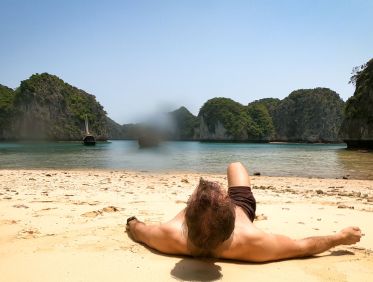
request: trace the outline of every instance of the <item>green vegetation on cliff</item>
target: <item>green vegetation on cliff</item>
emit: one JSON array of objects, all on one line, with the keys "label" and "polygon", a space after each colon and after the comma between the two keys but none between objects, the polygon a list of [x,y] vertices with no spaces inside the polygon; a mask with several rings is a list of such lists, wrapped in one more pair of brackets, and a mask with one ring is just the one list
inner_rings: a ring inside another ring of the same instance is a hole
[{"label": "green vegetation on cliff", "polygon": [[274,133],[274,128],[271,115],[270,115],[268,110],[265,104],[257,103],[252,103],[248,105],[248,113],[249,115],[252,119],[254,123],[253,123],[255,127],[256,133],[255,135],[259,137],[263,140],[267,140],[268,141],[273,137]]},{"label": "green vegetation on cliff", "polygon": [[[274,133],[274,129],[271,117],[266,106],[261,103],[252,103],[246,106],[227,98],[213,98],[205,103],[201,109],[199,115],[201,118],[201,122],[203,122],[201,132],[201,139],[212,139],[216,138],[220,139],[224,138],[223,134],[227,135],[228,140],[245,141],[269,141],[271,137]],[[220,125],[223,126],[226,132],[215,132]],[[205,124],[209,132],[205,132],[204,131]],[[210,131],[215,134],[209,134]]]},{"label": "green vegetation on cliff", "polygon": [[[68,84],[56,76],[45,73],[41,74],[34,74],[28,79],[21,82],[20,86],[14,92],[5,87],[1,87],[0,102],[0,123],[1,127],[0,134],[0,139],[10,139],[21,140],[26,139],[49,140],[81,140],[84,135],[84,120],[87,115],[89,123],[90,132],[100,139],[106,139],[108,134],[108,123],[110,123],[103,108],[96,100],[96,97]],[[17,114],[10,115],[16,111]]]},{"label": "green vegetation on cliff", "polygon": [[264,98],[262,99],[256,100],[250,103],[249,102],[249,107],[250,105],[259,104],[264,106],[267,108],[268,112],[270,115],[272,117],[275,110],[279,104],[280,104],[281,100],[277,98]]},{"label": "green vegetation on cliff", "polygon": [[355,84],[356,88],[353,96],[348,99],[346,103],[345,116],[341,129],[340,134],[349,147],[360,147],[373,148],[373,59],[372,59],[363,65],[355,68],[350,82]]},{"label": "green vegetation on cliff", "polygon": [[106,117],[106,125],[108,136],[109,139],[113,140],[128,139],[125,133],[124,127],[121,125],[117,123],[108,117]]},{"label": "green vegetation on cliff", "polygon": [[1,132],[5,130],[9,127],[11,119],[14,116],[15,112],[14,103],[14,99],[15,95],[13,90],[5,86],[1,85],[0,86],[0,135],[1,137]]},{"label": "green vegetation on cliff", "polygon": [[360,118],[367,119],[367,121],[373,122],[373,112],[372,108],[373,104],[373,96],[369,95],[373,88],[373,58],[370,61],[363,65],[355,69],[354,75],[351,78],[350,82],[355,84],[356,88],[353,96],[348,99],[346,103],[346,108],[345,110],[346,118]]},{"label": "green vegetation on cliff", "polygon": [[[256,130],[256,128],[248,114],[247,109],[243,105],[228,98],[214,98],[207,101],[201,108],[198,116],[203,119],[199,122],[204,122],[206,125],[209,131],[215,133],[215,130],[219,122],[223,125],[229,135],[233,136],[234,140],[242,140],[247,139],[247,130],[248,128]],[[202,136],[200,136],[204,139],[210,139]],[[256,133],[256,131],[249,133]]]},{"label": "green vegetation on cliff", "polygon": [[198,130],[199,124],[199,119],[195,116],[188,110],[184,107],[180,107],[180,108],[174,111],[169,113],[174,123],[174,130],[172,138],[174,139],[183,140],[187,140],[195,138],[195,136]]},{"label": "green vegetation on cliff", "polygon": [[201,118],[201,139],[213,140],[260,141],[309,142],[339,142],[338,133],[343,117],[343,111],[344,103],[337,93],[327,88],[318,88],[314,89],[301,89],[293,92],[283,100],[268,98],[254,101],[246,107],[228,98],[215,98],[206,102],[201,109],[199,115]]},{"label": "green vegetation on cliff", "polygon": [[[168,138],[179,140],[191,140],[252,141],[266,142],[270,141],[301,142],[339,142],[338,133],[343,117],[344,102],[340,98],[338,94],[326,88],[296,90],[283,100],[268,98],[254,101],[245,106],[228,98],[213,98],[203,104],[197,118],[183,106],[167,115],[173,120],[174,128],[163,128],[162,134]],[[149,132],[148,126],[144,124],[130,124],[121,126],[108,118],[103,108],[96,100],[95,96],[68,84],[56,76],[44,73],[32,75],[29,79],[22,81],[20,86],[14,91],[7,87],[0,85],[0,139],[81,140],[84,134],[84,117],[88,117],[91,133],[100,139],[135,139],[144,132]],[[344,137],[362,139],[373,135],[372,100],[373,102],[372,77],[373,63],[371,59],[364,67],[358,69],[352,79],[356,84],[356,90],[354,96],[347,102],[346,115],[347,119],[344,124]]]},{"label": "green vegetation on cliff", "polygon": [[294,91],[287,97],[278,104],[273,113],[272,119],[275,127],[276,135],[275,140],[293,142],[291,141],[314,142],[339,142],[338,133],[343,117],[343,113],[344,103],[337,93],[327,88],[317,88],[313,89],[302,89]]}]

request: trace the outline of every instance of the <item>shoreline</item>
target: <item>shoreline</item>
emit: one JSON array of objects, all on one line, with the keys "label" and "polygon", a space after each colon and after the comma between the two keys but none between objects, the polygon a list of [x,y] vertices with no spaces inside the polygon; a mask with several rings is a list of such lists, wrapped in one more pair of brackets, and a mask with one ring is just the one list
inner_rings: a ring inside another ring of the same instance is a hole
[{"label": "shoreline", "polygon": [[165,256],[132,241],[125,232],[125,221],[127,217],[135,215],[141,220],[154,224],[168,220],[183,208],[201,176],[226,186],[225,174],[176,172],[146,172],[122,170],[21,169],[14,170],[0,169],[0,270],[4,281],[91,281],[116,280],[120,277],[127,281],[148,281],[157,277],[156,281],[195,280],[212,281],[218,279],[225,281],[247,281],[247,275],[258,281],[278,280],[297,281],[304,279],[308,281],[333,280],[346,281],[369,281],[373,274],[373,180],[331,179],[293,177],[251,176],[253,191],[257,201],[257,218],[253,223],[266,232],[283,234],[295,238],[332,234],[348,226],[358,225],[365,234],[357,245],[349,246],[340,246],[315,257],[260,264],[218,260],[212,262],[176,256]]},{"label": "shoreline", "polygon": [[[66,171],[85,172],[94,171],[113,172],[118,173],[122,172],[135,173],[163,174],[175,174],[206,175],[225,175],[224,173],[214,172],[202,172],[183,170],[168,170],[170,169],[158,170],[147,169],[142,170],[121,168],[99,167],[72,167],[66,168],[60,167],[56,168],[50,167],[43,167],[21,168],[13,167],[9,168],[5,167],[4,168],[0,167],[0,173],[3,171],[55,171]],[[266,174],[254,175],[255,171],[249,171],[250,176],[251,178],[255,177],[270,178],[288,178],[311,179],[334,180],[350,180],[373,181],[373,179],[369,178],[356,178],[352,175],[346,175],[349,177],[342,176],[333,178],[331,177],[310,176],[294,175],[264,175]]]}]

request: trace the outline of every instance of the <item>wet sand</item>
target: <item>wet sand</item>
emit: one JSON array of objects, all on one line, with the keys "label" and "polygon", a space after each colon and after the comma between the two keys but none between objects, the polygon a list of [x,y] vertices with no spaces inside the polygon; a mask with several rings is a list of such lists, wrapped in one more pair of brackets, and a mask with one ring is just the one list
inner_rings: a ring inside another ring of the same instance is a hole
[{"label": "wet sand", "polygon": [[198,182],[200,176],[226,184],[226,175],[218,175],[183,173],[156,173],[127,171],[89,170],[0,170],[0,265],[1,281],[173,281],[177,280],[196,281],[210,281],[220,279],[224,281],[269,281],[371,281],[373,276],[373,181],[365,180],[301,178],[252,176],[253,191],[258,203],[256,226],[268,232],[284,234],[294,238],[331,234],[347,226],[356,225],[362,229],[364,235],[358,244],[351,246],[340,246],[314,257],[261,264],[227,261],[205,261],[183,257],[163,255],[132,241],[125,232],[125,219],[135,214],[140,220],[151,223],[169,220],[179,211],[185,207],[186,201]]}]

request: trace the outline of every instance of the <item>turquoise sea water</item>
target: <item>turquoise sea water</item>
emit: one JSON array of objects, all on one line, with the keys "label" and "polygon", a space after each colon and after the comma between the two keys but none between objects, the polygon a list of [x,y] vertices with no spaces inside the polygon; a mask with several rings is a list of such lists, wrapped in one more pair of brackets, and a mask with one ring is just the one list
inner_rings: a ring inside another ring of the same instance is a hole
[{"label": "turquoise sea water", "polygon": [[110,141],[112,142],[99,143],[93,147],[87,147],[79,143],[66,142],[37,144],[33,143],[0,143],[0,168],[95,168],[152,171],[175,171],[217,173],[225,173],[226,167],[229,162],[240,161],[246,165],[251,172],[259,172],[263,175],[278,176],[295,176],[337,178],[347,175],[351,178],[373,179],[373,152],[367,152],[346,150],[346,144],[327,145],[323,144],[247,144],[225,143],[177,142],[165,142],[160,147],[151,149],[139,149],[136,141]]}]

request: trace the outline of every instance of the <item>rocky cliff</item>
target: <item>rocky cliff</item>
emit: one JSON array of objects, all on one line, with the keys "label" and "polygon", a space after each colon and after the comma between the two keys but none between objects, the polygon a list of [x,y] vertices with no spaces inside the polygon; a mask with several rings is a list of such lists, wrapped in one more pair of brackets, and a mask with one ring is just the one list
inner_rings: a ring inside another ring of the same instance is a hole
[{"label": "rocky cliff", "polygon": [[340,98],[338,94],[331,90],[326,88],[317,88],[315,89],[302,89],[294,91],[287,97],[282,100],[272,98],[268,98],[257,100],[249,104],[249,106],[260,105],[268,110],[269,118],[265,112],[260,115],[264,116],[261,123],[261,128],[267,128],[266,133],[273,132],[270,135],[270,141],[292,142],[342,142],[338,135],[338,130],[342,121],[344,103]]},{"label": "rocky cliff", "polygon": [[289,96],[282,100],[270,98],[258,100],[248,104],[248,106],[244,106],[230,99],[224,98],[215,98],[208,101],[204,104],[199,113],[200,121],[200,137],[202,140],[221,141],[262,142],[276,141],[289,142],[339,142],[338,133],[343,117],[343,113],[344,103],[337,93],[327,88],[318,88],[314,89],[303,89],[292,92]]},{"label": "rocky cliff", "polygon": [[181,107],[175,111],[168,113],[174,126],[170,134],[170,138],[174,140],[194,140],[199,139],[199,119],[195,116],[187,109],[185,107]]},{"label": "rocky cliff", "polygon": [[354,74],[351,79],[351,82],[355,84],[356,88],[353,96],[346,101],[345,118],[341,127],[340,134],[341,138],[346,142],[349,148],[366,148],[373,149],[373,58],[368,63],[356,69]]},{"label": "rocky cliff", "polygon": [[128,139],[126,135],[126,133],[124,127],[114,121],[108,117],[106,119],[106,130],[108,139],[115,140]]},{"label": "rocky cliff", "polygon": [[14,107],[14,102],[15,94],[13,90],[5,86],[1,85],[0,86],[0,139],[2,138],[1,137],[7,134],[7,133],[10,129],[11,122],[13,117],[16,115],[16,111]]},{"label": "rocky cliff", "polygon": [[[303,89],[292,92],[289,96],[282,100],[270,98],[255,101],[245,106],[228,98],[214,98],[207,101],[201,108],[197,117],[191,114],[184,106],[168,114],[173,122],[173,129],[167,130],[163,126],[162,136],[174,140],[192,140],[258,142],[278,141],[291,142],[339,142],[338,131],[342,121],[344,104],[336,92],[326,88]],[[22,82],[16,90],[0,85],[0,139],[7,140],[41,139],[46,140],[81,140],[84,134],[84,117],[88,117],[91,132],[100,139],[136,139],[143,133],[149,131],[149,125],[143,124],[130,124],[121,126],[106,116],[104,109],[96,100],[94,96],[64,82],[56,76],[44,73],[34,75]],[[356,143],[356,140],[371,140],[372,132],[372,93],[371,62],[365,68],[356,74],[356,93],[348,102],[347,115],[342,132],[346,139]]]},{"label": "rocky cliff", "polygon": [[294,91],[277,105],[273,111],[272,118],[275,129],[275,134],[274,141],[293,142],[341,142],[338,136],[338,132],[343,119],[343,115],[344,103],[337,93],[327,88],[316,88],[314,89],[302,89]]},{"label": "rocky cliff", "polygon": [[[108,125],[110,123],[103,108],[96,100],[95,96],[89,94],[82,90],[67,84],[56,76],[45,73],[32,75],[29,79],[22,81],[20,87],[16,89],[13,93],[7,95],[12,97],[11,107],[8,107],[12,113],[6,121],[3,116],[7,114],[3,111],[4,107],[2,105],[0,118],[1,122],[0,139],[15,140],[81,140],[84,135],[84,119],[87,116],[91,133],[96,136],[98,140],[106,140],[109,134]],[[4,92],[0,96],[4,98]]]},{"label": "rocky cliff", "polygon": [[242,135],[242,137],[238,139],[229,133],[222,123],[222,122],[218,121],[214,124],[213,129],[212,131],[211,129],[211,125],[208,124],[205,119],[203,115],[200,118],[200,125],[199,129],[200,135],[200,140],[205,141],[241,141],[245,140],[245,136],[247,139],[247,135]]},{"label": "rocky cliff", "polygon": [[178,141],[182,140],[186,141],[191,140],[199,140],[199,119],[195,116],[187,109],[185,107],[181,107],[174,111],[163,114],[156,117],[149,122],[145,123],[128,124],[124,124],[122,127],[124,139],[137,139],[142,136],[147,135],[156,135],[162,139],[172,140],[176,140]]}]

